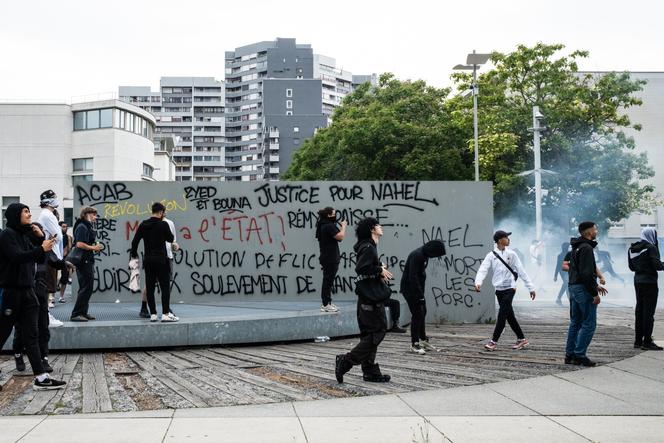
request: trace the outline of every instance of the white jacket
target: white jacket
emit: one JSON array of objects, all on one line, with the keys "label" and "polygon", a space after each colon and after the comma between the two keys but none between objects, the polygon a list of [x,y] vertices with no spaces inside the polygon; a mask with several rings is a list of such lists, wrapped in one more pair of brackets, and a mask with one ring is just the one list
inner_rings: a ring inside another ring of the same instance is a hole
[{"label": "white jacket", "polygon": [[43,208],[38,218],[38,223],[42,225],[47,240],[51,235],[55,235],[56,240],[52,250],[59,259],[63,259],[63,252],[62,248],[63,242],[63,237],[62,230],[55,215],[47,208]]},{"label": "white jacket", "polygon": [[[493,270],[492,285],[497,290],[516,289],[516,282],[513,275],[501,261],[495,256],[493,252],[489,252],[483,261],[476,275],[475,282],[476,285],[481,285],[486,277],[489,271]],[[494,251],[499,254],[504,261],[518,274],[519,278],[523,281],[529,292],[533,292],[536,288],[525,271],[516,253],[506,247],[502,252],[495,246]]]}]

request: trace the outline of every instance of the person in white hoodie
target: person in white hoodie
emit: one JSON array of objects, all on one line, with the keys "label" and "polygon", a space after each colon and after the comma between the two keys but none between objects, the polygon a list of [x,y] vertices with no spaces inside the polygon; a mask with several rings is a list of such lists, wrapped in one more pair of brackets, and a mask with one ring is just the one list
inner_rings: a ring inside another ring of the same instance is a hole
[{"label": "person in white hoodie", "polygon": [[522,349],[529,345],[529,341],[525,336],[514,314],[512,303],[516,290],[516,281],[521,278],[529,291],[531,299],[534,300],[536,295],[535,286],[525,271],[523,266],[516,253],[508,248],[510,241],[509,237],[512,233],[499,230],[494,235],[495,249],[486,255],[476,275],[475,282],[475,291],[480,292],[481,286],[489,271],[493,271],[492,283],[494,287],[499,306],[499,310],[495,327],[492,338],[484,347],[490,351],[495,351],[500,337],[504,329],[506,321],[517,337],[516,343],[511,348],[516,350]]}]

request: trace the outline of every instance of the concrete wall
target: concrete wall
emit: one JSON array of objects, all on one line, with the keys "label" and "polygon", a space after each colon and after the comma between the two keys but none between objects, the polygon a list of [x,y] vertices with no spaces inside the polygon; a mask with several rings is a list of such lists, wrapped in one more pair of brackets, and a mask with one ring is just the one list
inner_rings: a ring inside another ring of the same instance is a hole
[{"label": "concrete wall", "polygon": [[149,217],[151,202],[161,201],[167,206],[167,215],[177,226],[177,240],[183,249],[176,254],[172,288],[172,302],[212,304],[228,299],[251,300],[319,300],[322,275],[318,262],[318,245],[314,237],[317,212],[321,207],[332,206],[351,223],[347,237],[340,245],[342,256],[339,274],[335,283],[335,300],[354,300],[354,225],[365,216],[375,216],[384,228],[385,234],[379,245],[381,258],[395,274],[395,291],[399,288],[402,268],[409,253],[430,239],[439,238],[446,243],[448,254],[443,260],[430,260],[426,292],[430,321],[480,322],[494,317],[494,297],[488,284],[480,295],[473,291],[473,279],[481,261],[492,246],[492,189],[490,183],[458,182],[290,182],[197,184],[142,182],[93,182],[75,190],[75,206],[94,205],[99,211],[98,234],[106,249],[97,258],[93,302],[138,301],[139,297],[129,291],[127,266],[130,243],[139,222]]}]

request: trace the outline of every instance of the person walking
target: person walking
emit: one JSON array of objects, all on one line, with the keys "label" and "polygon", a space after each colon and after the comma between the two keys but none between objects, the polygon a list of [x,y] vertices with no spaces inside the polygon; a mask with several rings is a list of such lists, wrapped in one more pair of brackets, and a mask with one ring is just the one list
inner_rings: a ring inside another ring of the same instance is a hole
[{"label": "person walking", "polygon": [[554,282],[557,282],[558,276],[562,279],[562,284],[556,299],[556,304],[562,307],[562,303],[561,299],[563,295],[568,293],[568,284],[569,280],[568,275],[570,251],[570,242],[563,242],[561,246],[561,251],[558,255],[556,261],[556,267],[554,271]]},{"label": "person walking", "polygon": [[584,221],[577,226],[581,237],[570,239],[572,248],[569,266],[570,322],[567,339],[564,363],[591,367],[597,365],[586,354],[596,328],[597,306],[600,302],[600,295],[604,295],[608,292],[603,286],[599,286],[597,282],[597,267],[593,250],[597,245],[596,241],[598,230],[596,223],[589,221]]},{"label": "person walking", "polygon": [[152,205],[150,218],[142,222],[139,226],[131,244],[131,258],[138,258],[138,245],[142,240],[144,245],[143,265],[145,272],[147,301],[150,312],[150,321],[155,323],[158,319],[155,301],[155,288],[158,281],[161,293],[162,311],[161,322],[176,322],[180,319],[170,312],[170,270],[166,246],[166,242],[174,242],[174,237],[168,224],[164,220],[166,209],[162,203],[157,202]]},{"label": "person walking", "polygon": [[330,207],[326,207],[318,212],[319,217],[316,226],[316,231],[315,236],[319,243],[319,260],[323,273],[323,277],[321,291],[321,296],[322,304],[320,310],[323,312],[339,312],[338,307],[333,304],[331,295],[335,277],[338,271],[340,260],[339,242],[344,240],[347,223],[344,219],[341,221],[338,228],[336,222],[336,212],[334,208]]},{"label": "person walking", "polygon": [[634,348],[639,348],[646,350],[660,351],[664,348],[654,343],[652,336],[654,325],[654,318],[658,297],[658,271],[664,270],[664,264],[661,260],[658,245],[657,232],[654,228],[646,227],[641,231],[641,241],[631,244],[628,253],[629,270],[634,271],[634,283],[636,296],[635,319],[635,335]]},{"label": "person walking", "polygon": [[361,365],[363,374],[363,380],[369,382],[389,382],[391,376],[381,373],[379,365],[375,363],[376,351],[386,334],[387,324],[384,302],[391,296],[391,291],[386,282],[394,277],[388,270],[385,265],[380,262],[377,247],[384,231],[375,218],[369,217],[360,221],[356,227],[357,243],[353,246],[357,257],[355,270],[357,274],[356,285],[356,292],[358,296],[357,309],[357,316],[360,333],[360,341],[349,353],[336,355],[335,375],[338,382],[343,384],[343,376],[355,365]]},{"label": "person walking", "polygon": [[440,240],[433,240],[426,243],[422,246],[412,251],[407,258],[404,268],[400,286],[400,290],[407,302],[411,315],[411,342],[410,351],[414,353],[422,355],[429,351],[438,351],[435,347],[431,345],[425,329],[427,308],[426,307],[425,293],[426,269],[430,258],[437,258],[443,256],[445,253],[444,243]]},{"label": "person walking", "polygon": [[79,286],[76,302],[71,314],[70,320],[76,322],[86,322],[90,320],[95,320],[95,317],[89,314],[89,303],[93,290],[95,257],[94,253],[102,250],[104,246],[96,243],[96,232],[93,228],[97,218],[97,211],[94,207],[84,206],[80,212],[80,218],[74,223],[74,243],[75,247],[84,250],[81,262],[77,267],[77,275]]},{"label": "person walking", "polygon": [[32,224],[30,208],[22,203],[11,203],[5,211],[6,227],[0,234],[0,291],[3,295],[0,316],[0,349],[2,349],[15,326],[20,332],[25,352],[30,362],[35,378],[33,384],[33,390],[47,390],[64,388],[66,382],[51,378],[44,368],[39,347],[38,319],[39,315],[39,302],[35,293],[35,265],[45,259],[45,254],[54,248],[55,238],[46,239],[43,232]]},{"label": "person walking", "polygon": [[492,283],[494,287],[499,306],[499,310],[492,338],[484,347],[490,351],[495,351],[500,337],[504,329],[506,321],[518,339],[511,349],[518,350],[529,346],[529,341],[525,336],[515,316],[512,305],[513,299],[516,292],[516,285],[518,278],[521,278],[529,291],[531,300],[536,298],[535,286],[524,269],[523,265],[514,251],[508,249],[511,232],[497,230],[493,237],[495,244],[494,250],[486,255],[476,275],[475,282],[475,288],[477,292],[481,292],[481,286],[489,271],[493,271]]}]

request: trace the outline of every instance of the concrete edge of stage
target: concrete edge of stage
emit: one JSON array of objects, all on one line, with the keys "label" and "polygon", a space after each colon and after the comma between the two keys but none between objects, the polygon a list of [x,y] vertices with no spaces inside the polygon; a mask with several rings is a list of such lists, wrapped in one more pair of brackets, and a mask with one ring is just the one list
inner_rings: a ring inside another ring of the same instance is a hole
[{"label": "concrete edge of stage", "polygon": [[[349,301],[334,302],[341,310],[337,313],[322,313],[318,302],[280,302],[263,301],[259,302],[230,302],[215,306],[177,304],[172,308],[180,318],[180,322],[172,323],[152,322],[138,317],[138,306],[134,304],[97,303],[91,304],[89,313],[96,316],[97,320],[82,323],[68,321],[72,306],[57,306],[50,311],[55,317],[64,322],[63,326],[50,329],[51,336],[49,346],[51,350],[120,349],[248,344],[257,343],[309,340],[318,336],[339,337],[359,334],[355,302]],[[12,342],[11,337],[4,346],[4,350],[11,350]],[[407,311],[406,303],[402,303],[402,312]],[[388,327],[392,327],[387,311]]]}]

